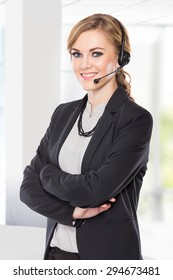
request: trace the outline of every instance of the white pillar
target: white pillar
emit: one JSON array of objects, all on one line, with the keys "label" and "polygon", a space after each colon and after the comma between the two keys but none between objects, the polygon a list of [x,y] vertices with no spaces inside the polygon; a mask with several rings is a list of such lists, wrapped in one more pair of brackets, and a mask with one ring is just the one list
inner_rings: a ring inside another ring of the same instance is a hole
[{"label": "white pillar", "polygon": [[152,217],[154,221],[162,221],[163,217],[163,194],[164,194],[163,190],[161,174],[161,166],[160,149],[161,145],[160,140],[160,117],[161,99],[161,95],[164,91],[164,85],[163,74],[165,70],[161,65],[164,65],[165,59],[165,55],[163,47],[164,46],[165,30],[164,28],[160,28],[158,40],[154,46],[152,51],[153,67],[153,75],[151,87],[152,89],[151,102],[152,106],[153,124],[153,128],[151,146],[152,156],[153,168],[152,173],[153,179],[152,206]]},{"label": "white pillar", "polygon": [[40,219],[40,215],[35,214],[19,201],[19,190],[23,174],[24,167],[28,164],[35,153],[35,151],[49,123],[52,112],[59,103],[60,93],[60,43],[61,21],[61,1],[57,0],[12,0],[6,2],[6,184],[7,196],[6,211],[7,223],[12,224],[33,224],[38,219]]}]

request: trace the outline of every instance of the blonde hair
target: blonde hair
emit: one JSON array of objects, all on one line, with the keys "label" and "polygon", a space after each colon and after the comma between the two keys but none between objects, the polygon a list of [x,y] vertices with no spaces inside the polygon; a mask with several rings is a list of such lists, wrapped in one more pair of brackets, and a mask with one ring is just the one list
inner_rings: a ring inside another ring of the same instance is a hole
[{"label": "blonde hair", "polygon": [[[80,35],[84,32],[89,30],[100,29],[103,33],[104,31],[105,35],[110,42],[115,46],[115,51],[119,53],[121,52],[122,46],[122,31],[123,29],[124,37],[124,50],[128,52],[132,51],[131,50],[129,39],[129,37],[126,29],[122,23],[118,20],[112,16],[107,14],[103,14],[97,13],[99,14],[94,14],[83,19],[76,24],[75,24],[70,33],[67,42],[67,48],[69,52],[70,52],[74,44]],[[134,100],[132,96],[131,95],[131,78],[129,74],[122,68],[117,72],[115,77],[116,77],[117,84],[122,86],[125,90],[126,91],[129,98],[129,99]]]}]

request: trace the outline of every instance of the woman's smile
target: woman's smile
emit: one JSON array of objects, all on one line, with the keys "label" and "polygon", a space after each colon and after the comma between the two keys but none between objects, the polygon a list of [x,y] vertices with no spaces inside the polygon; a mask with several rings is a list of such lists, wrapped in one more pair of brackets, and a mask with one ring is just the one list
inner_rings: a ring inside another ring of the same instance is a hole
[{"label": "woman's smile", "polygon": [[88,81],[92,80],[97,74],[97,72],[90,72],[88,73],[81,73],[81,75],[83,79],[83,80]]}]

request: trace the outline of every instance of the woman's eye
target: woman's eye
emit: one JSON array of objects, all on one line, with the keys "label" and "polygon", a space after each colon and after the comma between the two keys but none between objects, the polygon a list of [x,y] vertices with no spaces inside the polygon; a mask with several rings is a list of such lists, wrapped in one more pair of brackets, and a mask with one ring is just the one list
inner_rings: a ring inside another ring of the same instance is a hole
[{"label": "woman's eye", "polygon": [[93,54],[93,57],[98,57],[104,54],[100,52],[93,52],[92,56]]},{"label": "woman's eye", "polygon": [[70,54],[76,58],[78,58],[82,55],[78,52],[73,52]]}]

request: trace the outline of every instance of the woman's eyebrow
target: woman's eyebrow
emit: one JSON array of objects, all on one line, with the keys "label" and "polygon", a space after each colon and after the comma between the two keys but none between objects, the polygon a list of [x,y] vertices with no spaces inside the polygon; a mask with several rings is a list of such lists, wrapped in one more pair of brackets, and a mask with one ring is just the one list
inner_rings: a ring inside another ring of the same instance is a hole
[{"label": "woman's eyebrow", "polygon": [[89,50],[91,52],[97,49],[104,50],[106,49],[101,47],[100,47],[96,47]]},{"label": "woman's eyebrow", "polygon": [[73,48],[69,51],[75,51],[80,52],[78,49],[74,48]]},{"label": "woman's eyebrow", "polygon": [[[92,48],[88,51],[92,52],[99,49],[101,50],[105,50],[105,48],[99,47],[95,47],[93,48]],[[75,51],[79,52],[81,51],[75,48],[72,48],[71,51]]]}]

